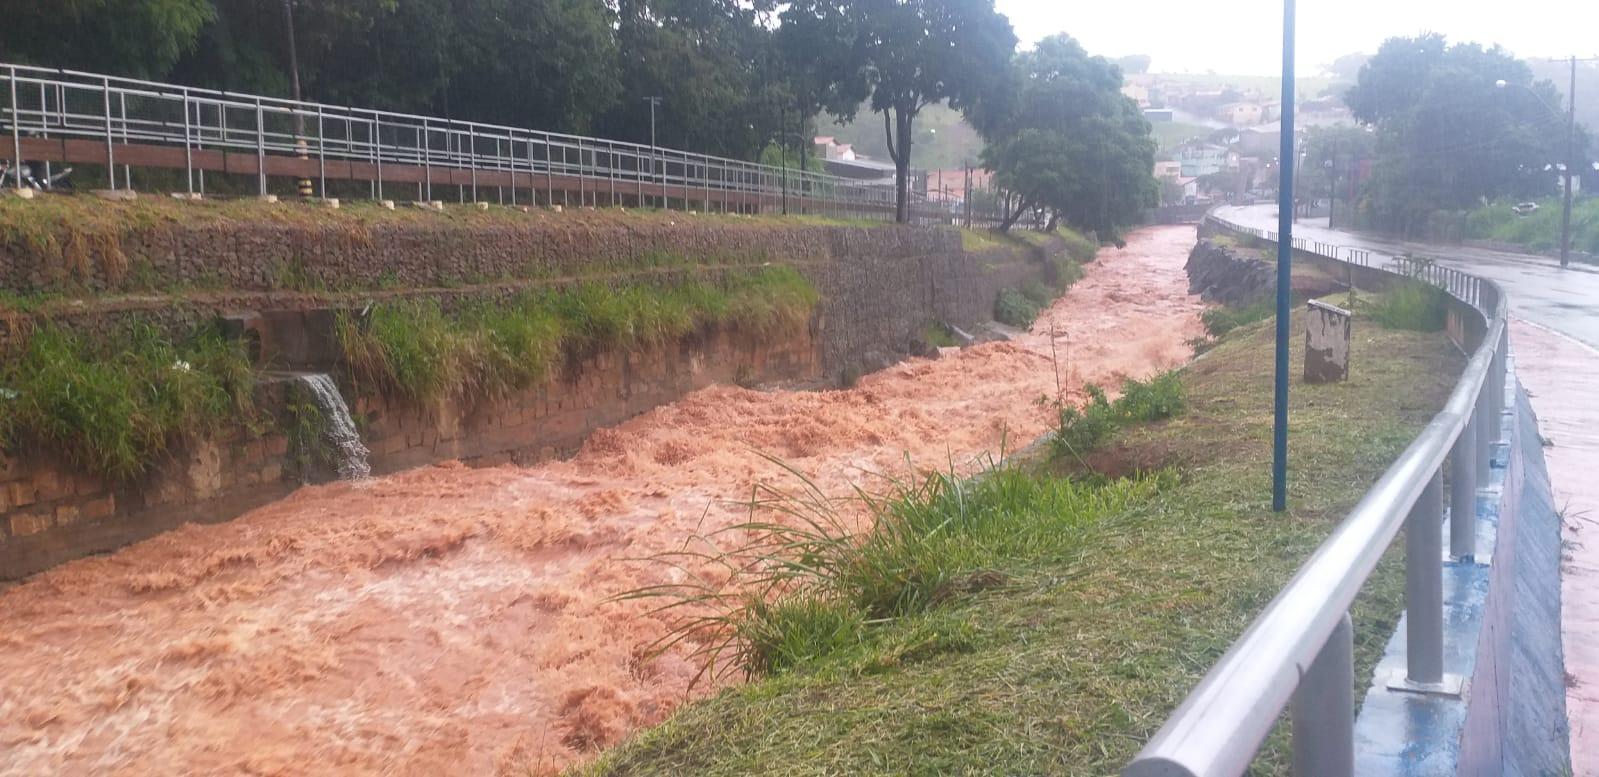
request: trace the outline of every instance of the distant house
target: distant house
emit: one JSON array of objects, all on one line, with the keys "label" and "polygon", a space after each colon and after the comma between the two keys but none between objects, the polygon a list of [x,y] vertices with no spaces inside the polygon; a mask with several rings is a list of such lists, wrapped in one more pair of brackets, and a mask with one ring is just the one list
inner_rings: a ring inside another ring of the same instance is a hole
[{"label": "distant house", "polygon": [[1125,96],[1135,101],[1140,108],[1146,108],[1150,106],[1150,97],[1148,88],[1144,85],[1133,83],[1127,83],[1121,89],[1121,93]]},{"label": "distant house", "polygon": [[1176,150],[1180,167],[1180,175],[1185,178],[1205,176],[1228,169],[1236,169],[1238,155],[1225,146],[1209,143],[1189,143],[1181,146]]},{"label": "distant house", "polygon": [[1251,102],[1232,102],[1220,106],[1215,113],[1217,118],[1234,126],[1249,126],[1258,124],[1266,120],[1265,116],[1266,108],[1259,103]]},{"label": "distant house", "polygon": [[855,161],[857,157],[851,144],[839,144],[833,136],[815,136],[813,143],[816,155],[819,159],[838,161]]},{"label": "distant house", "polygon": [[1182,173],[1182,166],[1180,161],[1174,160],[1163,160],[1155,162],[1153,172],[1154,177],[1158,179],[1176,179],[1181,177]]},{"label": "distant house", "polygon": [[1170,122],[1174,121],[1174,110],[1167,108],[1145,108],[1143,111],[1144,118],[1152,123],[1166,122]]}]

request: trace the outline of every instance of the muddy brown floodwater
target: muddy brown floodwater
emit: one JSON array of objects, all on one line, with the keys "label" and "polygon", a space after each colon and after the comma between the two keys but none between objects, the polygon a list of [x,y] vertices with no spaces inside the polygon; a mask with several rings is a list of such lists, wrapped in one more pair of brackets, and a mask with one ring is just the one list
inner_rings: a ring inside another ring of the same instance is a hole
[{"label": "muddy brown floodwater", "polygon": [[190,525],[109,555],[65,564],[0,594],[0,771],[17,774],[541,773],[572,764],[641,726],[658,722],[683,701],[696,668],[682,652],[650,657],[646,647],[668,627],[642,602],[606,602],[620,592],[670,579],[662,564],[635,560],[680,547],[691,537],[747,518],[729,502],[748,497],[753,483],[792,478],[756,451],[780,458],[833,494],[909,466],[970,468],[979,455],[1041,435],[1051,418],[1035,399],[1056,393],[1051,337],[1070,388],[1151,374],[1186,361],[1201,305],[1187,294],[1183,263],[1195,236],[1191,226],[1135,231],[1124,250],[1108,250],[1026,336],[896,365],[839,392],[762,392],[716,385],[594,435],[574,458],[526,468],[438,465],[362,482],[314,486],[223,525]]}]

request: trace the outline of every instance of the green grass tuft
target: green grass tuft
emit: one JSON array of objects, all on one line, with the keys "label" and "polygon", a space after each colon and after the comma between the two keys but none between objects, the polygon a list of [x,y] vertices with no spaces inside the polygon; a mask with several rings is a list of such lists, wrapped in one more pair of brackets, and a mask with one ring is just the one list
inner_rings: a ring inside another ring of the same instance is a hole
[{"label": "green grass tuft", "polygon": [[20,355],[0,368],[0,385],[9,390],[0,401],[0,439],[8,451],[31,449],[52,451],[85,470],[115,480],[128,480],[152,470],[172,448],[184,441],[216,435],[231,425],[249,423],[255,417],[252,368],[241,346],[208,327],[175,344],[154,326],[136,325],[102,343],[92,344],[64,330],[47,326],[33,333]]},{"label": "green grass tuft", "polygon": [[477,304],[450,316],[431,300],[404,300],[377,306],[364,322],[347,313],[337,323],[338,340],[358,389],[423,405],[449,398],[492,397],[542,383],[565,354],[582,356],[607,350],[651,347],[678,340],[704,328],[724,326],[764,338],[804,328],[820,296],[811,284],[793,268],[775,266],[729,275],[720,282],[688,281],[669,286],[580,284],[563,290],[530,291],[505,302]]},{"label": "green grass tuft", "polygon": [[1001,289],[996,298],[994,312],[995,320],[1006,325],[1024,329],[1030,326],[1040,312],[1041,306],[1021,291],[1013,288]]},{"label": "green grass tuft", "polygon": [[1365,302],[1366,316],[1389,329],[1429,332],[1442,330],[1447,319],[1448,297],[1445,291],[1419,280],[1410,279],[1397,283],[1379,294],[1361,296],[1360,301]]},{"label": "green grass tuft", "polygon": [[1179,372],[1169,371],[1147,381],[1129,379],[1124,384],[1121,396],[1112,402],[1098,385],[1090,384],[1084,386],[1090,400],[1081,408],[1062,406],[1059,410],[1058,425],[1051,442],[1056,457],[1079,456],[1098,448],[1121,428],[1130,424],[1162,420],[1178,415],[1185,408],[1184,391]]}]

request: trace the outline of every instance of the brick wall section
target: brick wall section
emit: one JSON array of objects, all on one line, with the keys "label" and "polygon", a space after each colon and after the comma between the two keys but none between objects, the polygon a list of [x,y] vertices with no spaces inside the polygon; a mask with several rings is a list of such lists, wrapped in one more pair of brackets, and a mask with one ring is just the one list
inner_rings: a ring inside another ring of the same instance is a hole
[{"label": "brick wall section", "polygon": [[[706,332],[667,347],[639,352],[598,354],[569,367],[541,388],[489,404],[421,409],[345,392],[362,424],[375,472],[391,472],[452,458],[484,463],[527,462],[571,453],[592,433],[715,382],[829,379],[882,366],[913,350],[926,324],[939,319],[965,328],[990,318],[998,289],[1049,277],[1047,258],[1061,246],[964,252],[958,231],[907,227],[738,227],[698,224],[685,217],[675,232],[652,223],[638,230],[498,228],[483,230],[396,228],[369,236],[277,227],[239,233],[205,228],[151,231],[148,246],[124,239],[124,251],[160,261],[159,268],[189,279],[220,272],[235,290],[186,296],[181,305],[160,297],[57,307],[36,314],[90,334],[135,318],[184,328],[223,312],[254,309],[352,307],[393,296],[434,296],[451,305],[463,300],[512,294],[526,287],[600,276],[612,281],[657,279],[666,274],[726,272],[727,266],[772,262],[793,265],[814,282],[823,296],[807,333],[762,343],[734,331]],[[0,459],[0,580],[18,578],[72,558],[103,552],[188,522],[222,521],[291,492],[301,481],[284,433],[257,438],[235,437],[180,452],[139,483],[109,484],[49,458]],[[420,286],[457,261],[470,272],[493,275],[518,264],[536,263],[539,277],[515,278],[475,286],[374,292],[299,293],[270,290],[278,264],[299,257],[318,269],[326,283],[360,274],[367,283],[380,272]],[[13,253],[0,258],[0,276],[46,278],[52,271]],[[707,266],[661,270],[642,260],[654,251],[706,258]],[[268,410],[285,406],[285,382],[266,382],[262,403]]]}]

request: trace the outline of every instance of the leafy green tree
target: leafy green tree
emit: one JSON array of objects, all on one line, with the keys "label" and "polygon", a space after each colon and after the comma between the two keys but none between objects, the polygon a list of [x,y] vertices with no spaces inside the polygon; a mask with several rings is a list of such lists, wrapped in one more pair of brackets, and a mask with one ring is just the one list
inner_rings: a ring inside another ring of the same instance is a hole
[{"label": "leafy green tree", "polygon": [[180,57],[195,48],[200,30],[214,17],[214,9],[210,0],[0,0],[0,47],[4,59],[43,66],[73,68],[145,78],[161,78]]},{"label": "leafy green tree", "polygon": [[1007,99],[986,101],[973,117],[989,141],[983,155],[984,166],[994,172],[996,184],[1014,194],[1001,228],[1008,228],[1027,211],[1040,208],[1073,225],[1111,238],[1141,217],[1143,209],[1156,205],[1159,189],[1152,175],[1156,145],[1150,127],[1135,103],[1121,94],[1122,76],[1118,67],[1103,57],[1090,57],[1074,39],[1064,34],[1044,39],[1031,51],[1018,55],[1011,79],[1016,88]]},{"label": "leafy green tree", "polygon": [[1450,45],[1442,35],[1431,34],[1413,38],[1390,38],[1361,70],[1357,83],[1344,98],[1358,120],[1375,128],[1376,164],[1367,194],[1379,227],[1407,233],[1426,222],[1434,212],[1464,210],[1498,197],[1529,197],[1552,193],[1556,178],[1544,170],[1562,157],[1564,126],[1558,111],[1559,95],[1548,82],[1533,83],[1528,66],[1503,50],[1467,43]]},{"label": "leafy green tree", "polygon": [[813,19],[816,27],[828,32],[807,37],[820,47],[812,54],[829,62],[825,67],[839,96],[832,108],[840,118],[853,118],[855,107],[848,98],[866,94],[872,111],[883,115],[886,148],[896,168],[896,219],[909,221],[908,187],[916,116],[927,106],[944,101],[966,114],[987,98],[1003,93],[1016,40],[1008,19],[994,10],[993,0],[795,0],[783,17],[788,20]]}]

